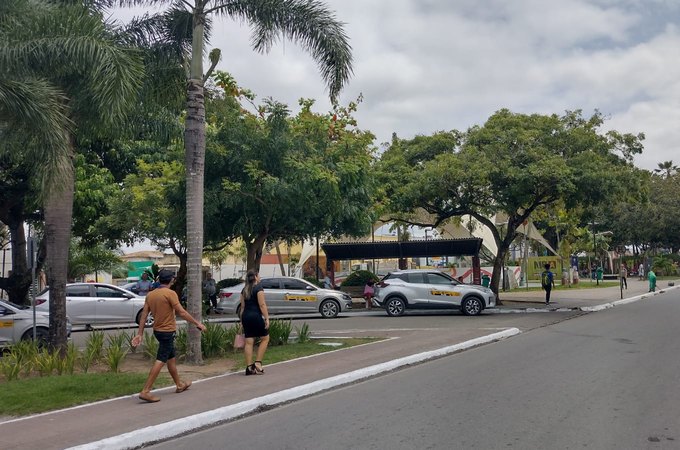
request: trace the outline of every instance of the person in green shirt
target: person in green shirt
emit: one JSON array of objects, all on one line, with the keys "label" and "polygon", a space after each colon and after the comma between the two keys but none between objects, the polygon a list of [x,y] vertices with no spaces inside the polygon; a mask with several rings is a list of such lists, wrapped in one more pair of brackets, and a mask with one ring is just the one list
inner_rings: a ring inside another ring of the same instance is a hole
[{"label": "person in green shirt", "polygon": [[653,270],[651,268],[648,273],[649,287],[649,292],[655,292],[656,284],[656,276]]}]

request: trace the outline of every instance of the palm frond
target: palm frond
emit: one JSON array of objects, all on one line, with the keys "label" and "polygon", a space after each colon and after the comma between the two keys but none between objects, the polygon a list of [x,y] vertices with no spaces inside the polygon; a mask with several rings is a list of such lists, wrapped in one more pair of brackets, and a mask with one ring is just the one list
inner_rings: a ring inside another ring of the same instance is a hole
[{"label": "palm frond", "polygon": [[336,19],[334,13],[328,9],[326,5],[316,0],[216,0],[211,3],[212,7],[209,11],[234,18],[239,18],[253,24],[252,44],[255,51],[268,52],[274,44],[282,38],[287,38],[300,45],[309,52],[317,63],[322,77],[327,85],[331,99],[335,99],[352,74],[352,62],[351,47],[342,23]]},{"label": "palm frond", "polygon": [[32,79],[13,80],[0,76],[0,140],[23,142],[22,148],[27,152],[29,160],[40,161],[35,167],[44,187],[50,188],[52,182],[58,180],[69,165],[70,150],[68,138],[68,133],[74,126],[67,116],[65,95],[45,80]]}]

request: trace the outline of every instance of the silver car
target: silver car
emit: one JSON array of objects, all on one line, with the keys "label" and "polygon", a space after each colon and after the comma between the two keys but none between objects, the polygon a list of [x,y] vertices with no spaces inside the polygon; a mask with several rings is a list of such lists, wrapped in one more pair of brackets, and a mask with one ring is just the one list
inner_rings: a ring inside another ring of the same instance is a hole
[{"label": "silver car", "polygon": [[400,316],[408,309],[459,309],[466,315],[479,315],[486,307],[494,307],[496,303],[496,296],[490,289],[483,286],[464,284],[454,279],[447,274],[436,270],[404,270],[393,272],[385,276],[375,287],[373,303],[378,306],[384,308],[389,316]]},{"label": "silver car", "polygon": [[[7,301],[0,301],[0,347],[5,347],[15,344],[21,340],[33,340],[33,312],[30,307],[18,305]],[[48,314],[36,311],[36,340],[42,344],[46,343],[48,338],[49,324],[49,318]],[[71,323],[67,320],[67,335],[70,336],[71,330]]]},{"label": "silver car", "polygon": [[[352,299],[348,294],[338,291],[320,288],[302,279],[291,277],[270,277],[261,279],[261,284],[265,293],[268,312],[272,314],[319,312],[323,318],[335,318],[339,313],[352,309]],[[240,309],[240,294],[244,286],[244,282],[238,285],[220,290],[216,312],[224,314],[238,314]]]},{"label": "silver car", "polygon": [[[116,324],[139,322],[144,304],[145,298],[117,286],[103,283],[71,283],[66,285],[66,312],[73,324],[89,325],[118,323]],[[49,288],[36,297],[36,310],[45,312],[49,312]],[[149,314],[146,321],[146,326],[153,326],[153,316]]]}]

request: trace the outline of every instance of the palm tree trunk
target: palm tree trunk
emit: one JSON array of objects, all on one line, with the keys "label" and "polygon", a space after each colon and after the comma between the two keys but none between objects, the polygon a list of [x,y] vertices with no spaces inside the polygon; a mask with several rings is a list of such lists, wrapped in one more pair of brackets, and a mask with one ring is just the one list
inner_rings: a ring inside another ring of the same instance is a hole
[{"label": "palm tree trunk", "polygon": [[[186,189],[187,231],[187,271],[188,275],[187,300],[188,312],[197,320],[202,320],[201,283],[203,235],[204,187],[205,144],[205,114],[203,80],[203,69],[204,15],[199,11],[194,11],[193,26],[191,68],[187,88],[187,115],[185,125],[185,161],[187,185]],[[201,338],[199,330],[189,326],[187,362],[191,364],[202,364]]]},{"label": "palm tree trunk", "polygon": [[74,168],[72,158],[69,166],[65,171],[59,187],[49,190],[45,205],[45,236],[47,248],[47,278],[50,289],[49,310],[51,325],[49,331],[49,347],[65,356],[67,345],[66,322],[66,289],[69,246],[71,235],[71,226],[74,192]]}]

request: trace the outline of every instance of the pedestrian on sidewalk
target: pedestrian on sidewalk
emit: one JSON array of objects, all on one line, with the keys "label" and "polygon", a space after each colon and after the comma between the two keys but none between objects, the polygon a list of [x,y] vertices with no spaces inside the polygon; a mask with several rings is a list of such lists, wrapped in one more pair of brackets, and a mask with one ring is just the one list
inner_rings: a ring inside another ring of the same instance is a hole
[{"label": "pedestrian on sidewalk", "polygon": [[168,371],[176,385],[176,393],[184,392],[191,385],[191,381],[181,381],[177,369],[174,341],[177,328],[175,316],[178,315],[187,321],[193,324],[201,331],[205,331],[205,326],[196,320],[181,306],[177,293],[169,288],[174,279],[174,273],[164,268],[158,275],[159,287],[148,293],[143,310],[140,317],[138,334],[132,340],[132,345],[136,347],[141,344],[147,315],[152,312],[154,318],[153,333],[159,344],[155,362],[151,369],[145,385],[139,395],[140,400],[148,402],[157,402],[161,399],[151,394],[154,383],[162,368],[167,364]]},{"label": "pedestrian on sidewalk", "polygon": [[649,288],[649,292],[655,292],[656,284],[656,276],[653,270],[652,271],[651,267],[648,273]]},{"label": "pedestrian on sidewalk", "polygon": [[217,297],[216,282],[214,278],[212,277],[212,273],[208,273],[207,278],[203,281],[202,285],[202,289],[207,297],[209,305],[209,312],[211,311],[215,313],[217,306]]},{"label": "pedestrian on sidewalk", "polygon": [[627,288],[627,276],[628,272],[625,264],[624,262],[621,266],[620,271],[620,275],[621,281],[626,290]]},{"label": "pedestrian on sidewalk", "polygon": [[375,292],[374,287],[374,280],[370,279],[366,282],[365,288],[364,286],[363,296],[365,300],[366,304],[366,309],[369,310],[372,308],[372,299],[374,295]]},{"label": "pedestrian on sidewalk", "polygon": [[550,269],[551,268],[550,264],[545,264],[544,266],[545,270],[541,273],[541,285],[543,290],[545,290],[545,304],[548,305],[550,304],[550,296],[552,288],[555,286],[553,271],[552,273]]},{"label": "pedestrian on sidewalk", "polygon": [[644,280],[645,276],[644,269],[644,264],[642,263],[641,262],[638,269],[638,273],[639,279],[640,281]]},{"label": "pedestrian on sidewalk", "polygon": [[[262,363],[269,341],[269,316],[262,285],[260,283],[260,277],[258,272],[252,269],[247,272],[245,285],[241,293],[240,302],[241,320],[245,337],[245,344],[244,351],[246,364],[245,375],[258,375],[265,374]],[[253,350],[255,338],[259,338],[259,342],[257,354],[257,360],[253,361]]]}]

